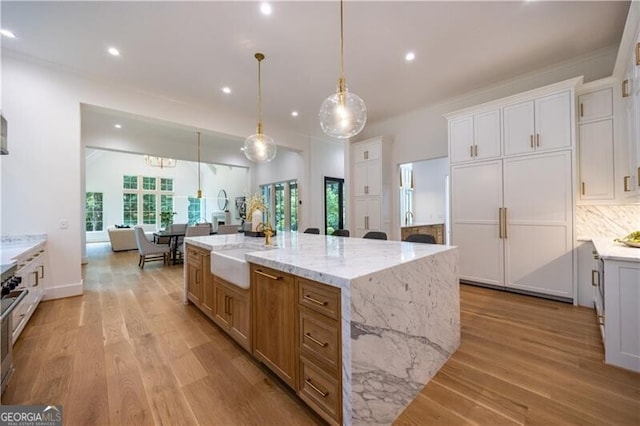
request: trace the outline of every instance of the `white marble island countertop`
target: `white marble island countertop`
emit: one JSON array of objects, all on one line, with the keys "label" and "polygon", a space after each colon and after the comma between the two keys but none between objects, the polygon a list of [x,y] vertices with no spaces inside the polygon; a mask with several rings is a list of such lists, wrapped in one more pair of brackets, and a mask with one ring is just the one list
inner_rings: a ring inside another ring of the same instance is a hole
[{"label": "white marble island countertop", "polygon": [[427,244],[415,244],[398,241],[384,241],[369,239],[327,236],[292,232],[283,232],[274,238],[273,250],[261,250],[264,246],[264,238],[245,237],[241,234],[235,235],[220,235],[186,238],[185,241],[205,249],[212,250],[243,246],[256,246],[256,252],[246,254],[247,261],[334,286],[344,288],[352,280],[421,258],[454,249],[450,246]]},{"label": "white marble island countertop", "polygon": [[265,239],[246,237],[240,234],[185,238],[185,242],[210,250],[240,247],[255,247],[257,251],[245,253],[246,261],[340,288],[341,292],[342,390],[343,425],[391,424],[404,409],[420,392],[458,347],[460,342],[460,314],[457,248],[449,246],[283,232],[274,239],[277,248],[263,251]]},{"label": "white marble island countertop", "polygon": [[592,241],[597,252],[600,258],[604,259],[636,262],[640,262],[640,248],[630,247],[618,242],[610,238],[594,238]]}]

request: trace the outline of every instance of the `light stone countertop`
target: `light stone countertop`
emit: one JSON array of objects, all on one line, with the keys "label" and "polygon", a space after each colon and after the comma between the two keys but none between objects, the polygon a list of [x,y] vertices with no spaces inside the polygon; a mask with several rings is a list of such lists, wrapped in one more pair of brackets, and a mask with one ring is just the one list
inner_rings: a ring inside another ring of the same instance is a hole
[{"label": "light stone countertop", "polygon": [[600,258],[605,259],[623,261],[640,262],[640,248],[629,247],[621,243],[616,242],[612,239],[608,238],[594,238],[592,241],[597,252]]},{"label": "light stone countertop", "polygon": [[38,235],[18,236],[2,236],[2,241],[0,245],[0,264],[9,264],[15,262],[25,255],[29,253],[43,243],[47,241],[47,237],[46,234],[36,234]]},{"label": "light stone countertop", "polygon": [[264,250],[264,238],[246,237],[242,234],[205,236],[185,238],[185,242],[210,250],[229,248],[241,246],[255,246],[257,251],[246,255],[247,261],[334,286],[344,288],[352,280],[424,257],[451,250],[451,246],[429,244],[409,243],[399,241],[381,240],[308,234],[293,232],[280,232],[273,240],[275,244],[272,250]]}]

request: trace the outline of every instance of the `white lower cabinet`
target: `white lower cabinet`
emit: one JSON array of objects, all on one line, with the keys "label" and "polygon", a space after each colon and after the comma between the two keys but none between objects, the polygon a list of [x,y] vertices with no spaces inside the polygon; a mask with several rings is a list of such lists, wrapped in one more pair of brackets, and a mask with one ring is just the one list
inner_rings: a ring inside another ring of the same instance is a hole
[{"label": "white lower cabinet", "polygon": [[604,318],[605,340],[605,362],[614,365],[635,371],[640,372],[640,262],[610,260],[606,259],[604,263]]},{"label": "white lower cabinet", "polygon": [[573,209],[571,151],[566,151],[538,154],[453,166],[451,171],[452,193],[452,244],[460,248],[460,278],[467,281],[506,287],[522,291],[549,295],[566,300],[573,299]]},{"label": "white lower cabinet", "polygon": [[380,197],[355,197],[354,200],[355,237],[361,237],[369,231],[380,231],[384,232],[381,216],[381,206]]},{"label": "white lower cabinet", "polygon": [[45,282],[45,249],[43,244],[30,252],[24,255],[24,258],[18,259],[18,269],[16,275],[21,277],[22,281],[18,288],[28,290],[27,295],[12,313],[12,322],[13,324],[12,337],[14,344],[24,328],[40,302],[44,296]]}]

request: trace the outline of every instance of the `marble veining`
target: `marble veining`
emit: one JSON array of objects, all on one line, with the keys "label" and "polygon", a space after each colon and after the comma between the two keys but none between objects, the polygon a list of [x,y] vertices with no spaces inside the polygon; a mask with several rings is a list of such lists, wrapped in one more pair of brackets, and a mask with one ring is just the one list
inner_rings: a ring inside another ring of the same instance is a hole
[{"label": "marble veining", "polygon": [[576,231],[577,239],[612,238],[621,238],[634,231],[640,231],[640,204],[630,204],[626,205],[580,205],[576,206]]},{"label": "marble veining", "polygon": [[239,247],[255,247],[257,251],[245,254],[247,261],[341,288],[342,375],[343,425],[391,424],[456,350],[460,343],[460,311],[458,273],[458,250],[454,247],[438,245],[362,239],[282,232],[275,239],[276,250],[261,250],[260,240],[240,235],[228,235],[185,238],[187,242],[209,250]]}]

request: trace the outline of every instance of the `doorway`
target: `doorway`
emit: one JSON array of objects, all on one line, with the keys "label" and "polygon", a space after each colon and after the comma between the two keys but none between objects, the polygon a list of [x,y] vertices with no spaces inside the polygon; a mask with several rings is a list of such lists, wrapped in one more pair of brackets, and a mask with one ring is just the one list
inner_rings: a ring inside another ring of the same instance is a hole
[{"label": "doorway", "polygon": [[324,199],[325,235],[331,235],[335,230],[344,228],[345,218],[344,191],[344,179],[324,176]]}]

